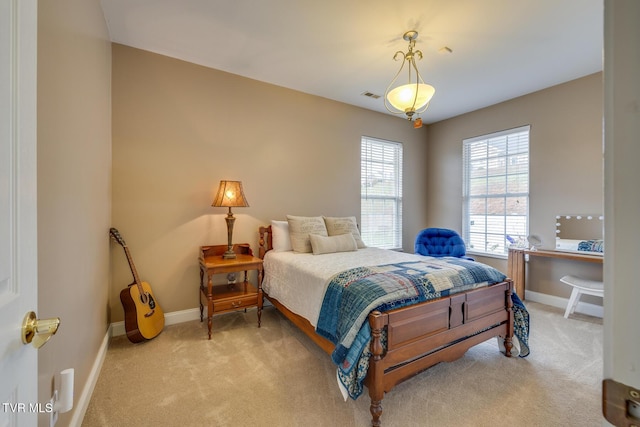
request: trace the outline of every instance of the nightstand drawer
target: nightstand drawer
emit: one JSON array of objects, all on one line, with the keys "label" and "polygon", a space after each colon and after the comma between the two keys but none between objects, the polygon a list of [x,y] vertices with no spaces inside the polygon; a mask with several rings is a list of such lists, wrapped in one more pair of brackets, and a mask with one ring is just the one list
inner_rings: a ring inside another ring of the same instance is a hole
[{"label": "nightstand drawer", "polygon": [[201,303],[210,305],[212,313],[216,313],[254,306],[257,306],[259,297],[258,289],[248,282],[242,282],[231,286],[223,284],[212,287],[212,297],[210,301],[207,295],[207,289],[201,286]]},{"label": "nightstand drawer", "polygon": [[258,302],[258,294],[246,296],[235,298],[231,298],[223,300],[218,300],[214,301],[214,313],[223,311],[232,310],[248,307],[252,307],[257,306]]}]

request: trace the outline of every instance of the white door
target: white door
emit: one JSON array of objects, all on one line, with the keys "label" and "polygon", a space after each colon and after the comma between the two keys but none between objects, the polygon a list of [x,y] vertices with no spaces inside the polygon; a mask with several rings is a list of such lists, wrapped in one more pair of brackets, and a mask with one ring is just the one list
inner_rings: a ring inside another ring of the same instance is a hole
[{"label": "white door", "polygon": [[27,311],[37,311],[36,144],[37,0],[0,0],[0,380],[0,426],[35,426],[37,422],[37,350],[30,345],[23,345],[21,337],[21,325]]}]

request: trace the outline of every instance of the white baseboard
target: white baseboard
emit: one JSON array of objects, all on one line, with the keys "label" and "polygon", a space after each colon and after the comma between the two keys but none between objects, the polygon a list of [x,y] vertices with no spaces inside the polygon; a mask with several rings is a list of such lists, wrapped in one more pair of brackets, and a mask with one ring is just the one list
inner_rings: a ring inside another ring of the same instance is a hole
[{"label": "white baseboard", "polygon": [[84,418],[86,412],[101,371],[102,366],[105,359],[110,339],[110,327],[104,337],[93,365],[87,380],[77,401],[75,410],[73,414],[69,425],[73,427],[80,427]]},{"label": "white baseboard", "polygon": [[[525,290],[525,306],[527,300],[559,308],[565,310],[569,301],[568,298],[564,298],[541,293]],[[599,306],[594,304],[589,303],[579,302],[575,311],[579,313],[602,318],[604,313],[603,306]]]},{"label": "white baseboard", "polygon": [[[198,319],[200,319],[200,312],[199,308],[194,308],[164,314],[165,322],[165,326],[170,325],[177,324]],[[111,336],[118,336],[127,334],[124,325],[124,321],[112,323],[110,328],[111,332]]]}]

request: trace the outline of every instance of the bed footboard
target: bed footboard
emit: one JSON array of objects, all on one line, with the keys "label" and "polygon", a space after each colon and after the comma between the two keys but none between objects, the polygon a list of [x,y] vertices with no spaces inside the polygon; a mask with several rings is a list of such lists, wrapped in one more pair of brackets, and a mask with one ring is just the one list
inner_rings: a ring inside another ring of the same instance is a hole
[{"label": "bed footboard", "polygon": [[[503,337],[507,356],[511,356],[514,321],[512,298],[513,286],[511,279],[495,285],[387,312],[373,311],[369,317],[372,335],[370,364],[366,381],[371,401],[372,426],[380,426],[384,393],[388,392],[397,384],[440,362],[450,362],[462,357],[468,349],[495,336]],[[387,336],[386,352],[382,342],[382,336],[386,328]]]}]

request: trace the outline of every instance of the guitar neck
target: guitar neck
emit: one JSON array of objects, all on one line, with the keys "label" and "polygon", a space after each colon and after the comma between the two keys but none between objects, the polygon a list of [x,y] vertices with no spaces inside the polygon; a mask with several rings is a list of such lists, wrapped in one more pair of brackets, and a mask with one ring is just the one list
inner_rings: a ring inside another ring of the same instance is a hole
[{"label": "guitar neck", "polygon": [[144,292],[135,265],[134,265],[132,257],[129,250],[127,246],[123,246],[126,256],[128,262],[132,273],[134,278],[134,281],[138,288],[141,294],[145,293]]}]

